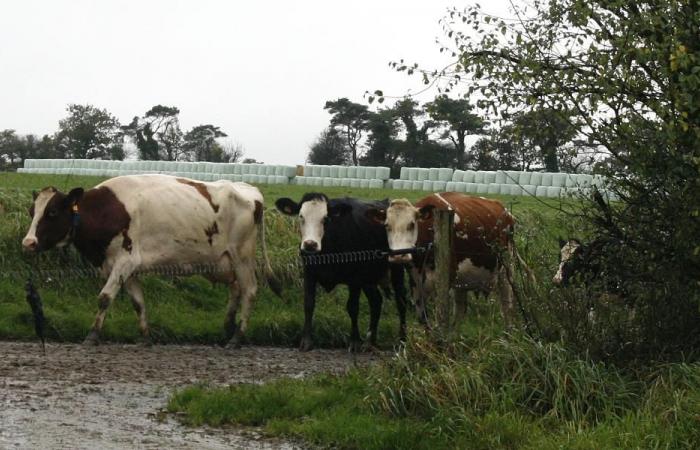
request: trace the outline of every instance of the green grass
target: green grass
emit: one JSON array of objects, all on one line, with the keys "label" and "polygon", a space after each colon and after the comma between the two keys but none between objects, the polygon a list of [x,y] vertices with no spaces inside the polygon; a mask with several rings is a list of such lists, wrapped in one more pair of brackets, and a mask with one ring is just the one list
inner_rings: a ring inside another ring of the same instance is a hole
[{"label": "green grass", "polygon": [[415,334],[408,348],[389,362],[377,367],[355,371],[343,376],[322,375],[303,380],[284,379],[263,385],[242,385],[220,388],[193,386],[177,392],[169,401],[168,411],[183,413],[185,422],[194,425],[207,424],[217,426],[232,424],[261,426],[271,435],[292,437],[326,447],[349,449],[450,449],[454,448],[475,449],[507,448],[518,449],[698,448],[700,441],[700,366],[688,364],[665,365],[637,372],[627,372],[572,355],[557,344],[543,345],[523,337],[467,339],[460,342],[453,353],[432,350],[430,342]]}]

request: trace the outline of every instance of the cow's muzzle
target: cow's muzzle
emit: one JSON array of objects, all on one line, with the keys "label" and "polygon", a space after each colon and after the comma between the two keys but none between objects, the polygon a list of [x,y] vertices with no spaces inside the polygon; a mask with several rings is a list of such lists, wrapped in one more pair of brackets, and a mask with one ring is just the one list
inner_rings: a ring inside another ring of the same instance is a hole
[{"label": "cow's muzzle", "polygon": [[302,244],[302,251],[310,253],[314,253],[319,251],[320,250],[318,242],[311,240],[305,240]]},{"label": "cow's muzzle", "polygon": [[27,238],[23,239],[22,244],[24,250],[30,252],[36,252],[39,250],[39,246],[38,241],[36,238]]}]

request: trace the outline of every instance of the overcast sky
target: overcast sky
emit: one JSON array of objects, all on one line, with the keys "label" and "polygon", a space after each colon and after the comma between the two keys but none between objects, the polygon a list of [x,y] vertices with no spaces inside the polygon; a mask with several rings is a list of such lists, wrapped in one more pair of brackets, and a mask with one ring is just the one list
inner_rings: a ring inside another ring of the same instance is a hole
[{"label": "overcast sky", "polygon": [[[454,0],[330,0],[268,1],[80,0],[0,0],[0,130],[10,128],[22,134],[54,133],[68,103],[89,103],[108,110],[124,124],[157,104],[179,107],[183,131],[202,123],[215,124],[245,148],[245,155],[268,163],[303,164],[310,145],[331,118],[323,108],[324,101],[344,97],[362,103],[365,90],[383,89],[388,96],[422,90],[420,79],[393,72],[387,62],[402,58],[436,67],[446,62],[434,40],[442,35],[439,21],[449,6],[462,6],[466,3]],[[433,92],[419,100],[431,100]]]}]

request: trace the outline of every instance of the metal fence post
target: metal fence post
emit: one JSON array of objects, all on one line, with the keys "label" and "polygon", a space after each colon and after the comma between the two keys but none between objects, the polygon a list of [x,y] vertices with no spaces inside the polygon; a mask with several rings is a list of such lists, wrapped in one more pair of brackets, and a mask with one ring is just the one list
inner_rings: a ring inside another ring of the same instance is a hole
[{"label": "metal fence post", "polygon": [[454,300],[451,294],[451,288],[452,232],[454,220],[454,211],[446,210],[435,210],[434,225],[435,283],[436,321],[439,327],[445,336],[451,331],[452,323],[452,316],[454,308]]}]

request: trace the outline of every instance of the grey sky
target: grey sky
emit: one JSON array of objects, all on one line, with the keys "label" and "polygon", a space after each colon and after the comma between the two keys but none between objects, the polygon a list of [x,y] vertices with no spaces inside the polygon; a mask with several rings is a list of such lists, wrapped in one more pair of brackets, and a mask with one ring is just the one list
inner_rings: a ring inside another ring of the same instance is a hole
[{"label": "grey sky", "polygon": [[384,89],[386,94],[400,95],[423,88],[418,78],[392,72],[387,63],[401,58],[436,66],[447,61],[439,52],[434,38],[443,36],[438,22],[448,7],[464,3],[452,0],[256,1],[174,1],[0,0],[0,129],[12,128],[21,133],[54,133],[68,103],[88,103],[109,110],[125,124],[157,103],[180,107],[183,130],[202,123],[214,123],[245,148],[246,155],[270,163],[302,164],[314,138],[327,125],[330,116],[323,109],[324,101],[345,96],[360,102],[365,90]]}]

